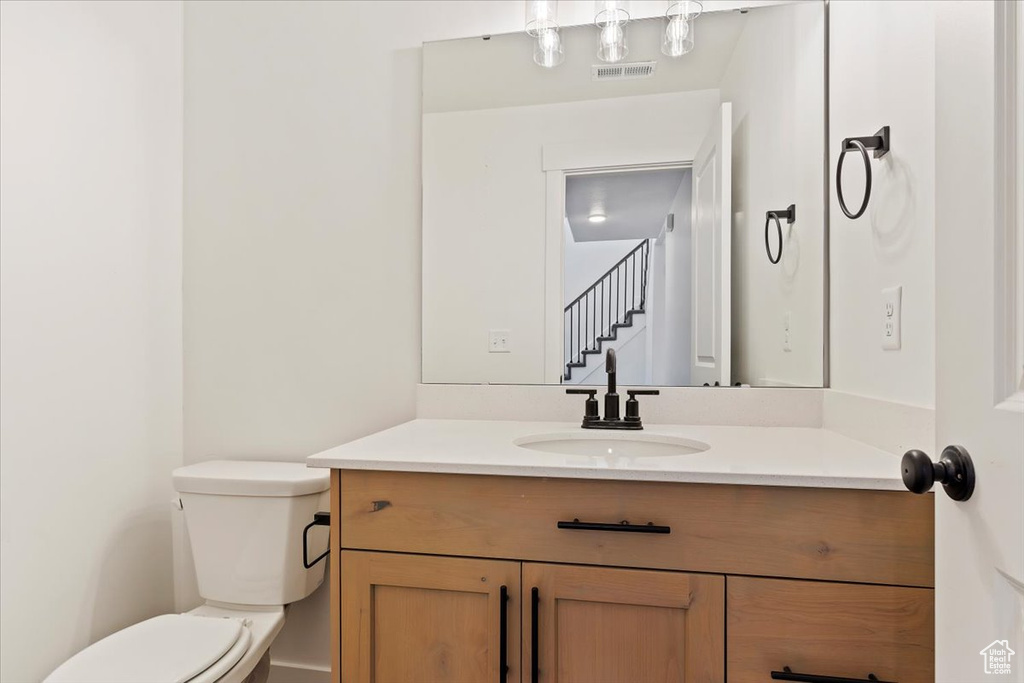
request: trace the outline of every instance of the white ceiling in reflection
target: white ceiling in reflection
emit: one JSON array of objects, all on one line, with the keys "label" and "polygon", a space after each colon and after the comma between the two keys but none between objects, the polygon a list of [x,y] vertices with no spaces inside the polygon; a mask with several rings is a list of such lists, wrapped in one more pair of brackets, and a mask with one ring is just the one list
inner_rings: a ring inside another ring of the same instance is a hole
[{"label": "white ceiling in reflection", "polygon": [[[575,242],[654,238],[659,235],[682,182],[689,182],[689,168],[624,171],[575,175],[566,177],[566,217]],[[588,219],[596,213],[606,216],[605,222],[595,223]]]}]

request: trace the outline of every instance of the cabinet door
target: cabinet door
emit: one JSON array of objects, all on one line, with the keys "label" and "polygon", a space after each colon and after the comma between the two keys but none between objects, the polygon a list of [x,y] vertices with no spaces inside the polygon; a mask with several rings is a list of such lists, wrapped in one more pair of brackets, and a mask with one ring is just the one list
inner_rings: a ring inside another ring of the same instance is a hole
[{"label": "cabinet door", "polygon": [[524,563],[523,568],[523,683],[635,683],[640,681],[677,682],[723,682],[725,633],[724,576],[668,572]]},{"label": "cabinet door", "polygon": [[769,680],[773,671],[801,674],[807,677],[838,677],[868,683],[871,679],[904,683],[928,683],[934,680],[934,591],[926,588],[879,586],[740,577],[727,578],[728,612],[728,666],[730,683],[758,683]]},{"label": "cabinet door", "polygon": [[[348,551],[341,552],[341,641],[342,679],[345,683],[396,683],[430,681],[436,683],[519,682],[520,607],[520,563],[514,562]],[[502,672],[503,654],[509,670]]]}]

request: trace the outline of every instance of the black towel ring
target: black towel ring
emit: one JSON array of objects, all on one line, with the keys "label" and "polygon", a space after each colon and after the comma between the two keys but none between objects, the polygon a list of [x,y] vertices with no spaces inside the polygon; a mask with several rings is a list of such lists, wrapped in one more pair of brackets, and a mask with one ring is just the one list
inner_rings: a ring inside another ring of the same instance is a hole
[{"label": "black towel ring", "polygon": [[[795,204],[791,204],[786,210],[770,211],[766,212],[766,218],[764,230],[765,245],[766,253],[771,264],[778,264],[781,260],[783,249],[783,237],[781,223],[781,219],[785,219],[788,225],[795,222]],[[777,255],[773,258],[770,246],[769,235],[769,226],[774,219],[778,238],[778,250]]]},{"label": "black towel ring", "polygon": [[[873,136],[868,137],[848,138],[843,140],[841,152],[837,163],[836,182],[837,197],[842,211],[849,219],[856,219],[862,216],[869,203],[872,185],[872,173],[868,151],[873,149],[873,155],[876,159],[884,156],[890,151],[890,126],[884,126]],[[843,165],[846,154],[853,150],[859,151],[863,159],[865,170],[865,194],[860,207],[855,213],[851,213],[844,198],[842,187],[842,177]]]}]

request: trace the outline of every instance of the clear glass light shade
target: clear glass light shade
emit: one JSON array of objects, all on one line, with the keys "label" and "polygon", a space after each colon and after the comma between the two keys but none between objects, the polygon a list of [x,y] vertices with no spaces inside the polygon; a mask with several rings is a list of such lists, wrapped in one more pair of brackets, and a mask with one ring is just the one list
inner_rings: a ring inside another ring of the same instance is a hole
[{"label": "clear glass light shade", "polygon": [[681,17],[675,17],[670,19],[665,31],[662,43],[662,53],[671,57],[680,57],[691,51],[694,47],[693,28],[691,22]]},{"label": "clear glass light shade", "polygon": [[533,55],[534,62],[539,65],[546,68],[552,68],[562,63],[564,56],[564,52],[559,34],[557,29],[550,28],[541,31],[538,35],[534,46]]},{"label": "clear glass light shade", "polygon": [[628,22],[630,18],[630,4],[628,0],[596,0],[595,5],[595,24],[599,27],[603,27],[609,24],[624,24]]},{"label": "clear glass light shade", "polygon": [[540,37],[542,32],[552,29],[557,30],[559,26],[557,20],[557,0],[526,0],[526,33],[532,37]]},{"label": "clear glass light shade", "polygon": [[597,57],[604,62],[614,63],[623,60],[628,53],[628,48],[625,44],[624,33],[622,26],[616,23],[605,25],[601,30]]},{"label": "clear glass light shade", "polygon": [[662,42],[662,53],[671,57],[680,57],[692,51],[694,46],[694,20],[702,11],[702,4],[695,0],[683,0],[679,2],[670,2],[666,16],[668,20]]},{"label": "clear glass light shade", "polygon": [[628,49],[625,43],[625,36],[623,28],[630,18],[628,1],[620,0],[596,0],[595,5],[595,23],[600,29],[599,43],[597,56],[601,61],[613,63],[620,61],[628,54]]}]

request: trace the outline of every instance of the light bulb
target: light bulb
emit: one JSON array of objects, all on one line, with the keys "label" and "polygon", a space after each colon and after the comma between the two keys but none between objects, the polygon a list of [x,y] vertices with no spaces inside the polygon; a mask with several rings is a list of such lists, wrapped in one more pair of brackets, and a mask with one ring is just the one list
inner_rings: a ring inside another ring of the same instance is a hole
[{"label": "light bulb", "polygon": [[701,14],[703,8],[701,3],[697,0],[683,0],[676,2],[669,1],[669,5],[666,15],[668,22],[662,40],[662,53],[671,57],[680,57],[692,51],[694,46],[694,19]]},{"label": "light bulb", "polygon": [[589,222],[594,223],[602,223],[606,221],[607,217],[603,214],[595,213],[588,217]]},{"label": "light bulb", "polygon": [[624,32],[620,23],[616,22],[607,24],[601,29],[599,47],[597,55],[600,60],[607,62],[614,63],[622,60],[628,53],[628,49],[625,44],[624,36]]},{"label": "light bulb", "polygon": [[667,25],[662,43],[662,53],[671,57],[679,57],[689,52],[693,47],[693,40],[691,36],[691,29],[690,22],[681,16],[676,16],[671,18]]},{"label": "light bulb", "polygon": [[560,64],[564,58],[564,53],[559,34],[556,29],[544,29],[538,33],[537,40],[534,47],[533,58],[536,64],[546,68],[552,68]]}]

